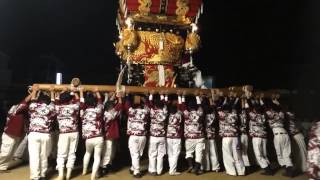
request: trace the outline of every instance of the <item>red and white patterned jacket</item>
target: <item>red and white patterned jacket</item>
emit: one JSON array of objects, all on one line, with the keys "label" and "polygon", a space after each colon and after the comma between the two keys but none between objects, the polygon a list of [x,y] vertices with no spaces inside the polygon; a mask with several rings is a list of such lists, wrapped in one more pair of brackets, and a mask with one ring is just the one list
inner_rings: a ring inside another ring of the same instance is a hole
[{"label": "red and white patterned jacket", "polygon": [[28,108],[29,104],[24,100],[16,106],[14,110],[15,111],[11,113],[14,114],[18,114],[23,112],[24,111],[28,111]]},{"label": "red and white patterned jacket", "polygon": [[115,139],[119,138],[119,129],[118,123],[120,116],[120,115],[122,108],[122,103],[117,103],[112,109],[104,112],[104,116],[103,118],[104,122],[105,136],[106,139]]},{"label": "red and white patterned jacket", "polygon": [[286,123],[288,128],[287,128],[290,135],[293,136],[302,132],[300,130],[297,126],[295,120],[296,122],[295,114],[294,114],[290,112],[286,112]]},{"label": "red and white patterned jacket", "polygon": [[46,104],[42,102],[34,101],[32,101],[29,105],[29,115],[30,117],[29,132],[51,133],[53,123],[55,119],[55,106],[53,102],[49,103],[51,104]]},{"label": "red and white patterned jacket", "polygon": [[167,115],[168,115],[167,106],[165,105],[162,109],[151,106],[150,111],[150,136],[157,137],[165,137],[166,135],[166,130],[165,126]]},{"label": "red and white patterned jacket", "polygon": [[17,113],[17,109],[19,108],[20,104],[18,105],[13,105],[8,112],[8,114],[6,120],[6,124],[4,130],[4,131],[7,135],[16,137],[20,138],[24,136],[26,129],[25,127],[26,123],[26,119],[25,114],[21,112]]},{"label": "red and white patterned jacket", "polygon": [[238,137],[239,135],[239,131],[237,125],[238,117],[236,112],[229,112],[221,110],[218,111],[219,125],[219,135],[222,137]]},{"label": "red and white patterned jacket", "polygon": [[127,129],[127,134],[129,135],[142,136],[146,136],[147,134],[147,126],[150,110],[148,106],[146,104],[143,108],[137,107],[138,108],[129,107],[131,106],[127,103],[126,102],[125,108],[127,111],[128,116]]},{"label": "red and white patterned jacket", "polygon": [[307,162],[308,164],[308,168],[307,172],[310,178],[313,179],[320,179],[320,121],[317,121],[312,127],[309,134],[308,153]]},{"label": "red and white patterned jacket", "polygon": [[214,125],[217,120],[216,114],[213,112],[214,113],[206,114],[205,117],[206,122],[205,125],[206,135],[207,139],[214,139],[215,137],[215,129]]},{"label": "red and white patterned jacket", "polygon": [[184,117],[184,137],[187,139],[197,139],[204,138],[204,125],[203,118],[204,112],[203,114],[203,109],[200,107],[199,106],[197,110],[188,110],[185,106],[183,103],[182,105]]},{"label": "red and white patterned jacket", "polygon": [[177,112],[173,114],[169,114],[168,120],[167,133],[167,138],[178,139],[180,139],[182,136],[182,124],[183,114],[181,110],[181,105],[178,105]]},{"label": "red and white patterned jacket", "polygon": [[81,110],[80,115],[81,113],[82,127],[82,133],[83,139],[89,139],[91,138],[103,136],[102,131],[102,119],[103,109],[104,107],[100,99],[99,98],[97,105],[94,107],[86,106],[82,101],[81,104]]},{"label": "red and white patterned jacket", "polygon": [[264,114],[257,113],[252,111],[250,111],[249,114],[249,133],[251,137],[266,138],[267,138],[266,123],[266,119],[264,115]]},{"label": "red and white patterned jacket", "polygon": [[268,121],[269,125],[271,129],[278,128],[284,128],[284,122],[285,116],[284,118],[284,113],[280,111],[281,112],[277,112],[273,110],[267,110],[266,113],[266,117]]},{"label": "red and white patterned jacket", "polygon": [[247,126],[248,124],[248,117],[247,112],[244,108],[240,113],[239,115],[240,121],[240,130],[241,134],[248,134]]},{"label": "red and white patterned jacket", "polygon": [[69,103],[56,103],[55,105],[55,109],[57,116],[57,120],[59,127],[59,132],[61,133],[65,133],[78,132],[78,122],[80,107],[80,101],[75,99],[76,100],[73,100]]}]

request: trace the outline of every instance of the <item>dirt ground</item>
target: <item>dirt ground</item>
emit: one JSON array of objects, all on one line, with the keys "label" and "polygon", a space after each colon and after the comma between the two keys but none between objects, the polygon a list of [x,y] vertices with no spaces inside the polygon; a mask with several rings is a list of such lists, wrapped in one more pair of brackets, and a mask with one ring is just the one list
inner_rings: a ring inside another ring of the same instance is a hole
[{"label": "dirt ground", "polygon": [[[216,173],[211,172],[198,176],[184,172],[179,176],[169,176],[167,172],[161,176],[154,177],[147,174],[143,176],[142,180],[194,180],[195,178],[205,180],[210,180],[214,179],[218,180],[222,179],[227,180],[281,180],[287,180],[291,179],[286,177],[282,176],[283,170],[279,170],[274,176],[266,176],[260,175],[261,171],[259,170],[246,176],[236,177],[226,175],[224,172]],[[0,174],[0,180],[14,180],[29,179],[29,165],[24,165],[11,170],[9,172]],[[133,178],[129,173],[127,167],[120,169],[116,172],[111,173],[107,176],[99,179],[120,180],[132,180]],[[90,180],[90,174],[83,176],[81,174],[82,169],[79,167],[74,170],[73,179],[78,180]],[[308,180],[307,176],[301,175],[294,178],[292,180]],[[57,175],[57,171],[52,171],[53,173],[49,179],[53,179],[54,180]],[[146,165],[141,168],[146,170]]]}]

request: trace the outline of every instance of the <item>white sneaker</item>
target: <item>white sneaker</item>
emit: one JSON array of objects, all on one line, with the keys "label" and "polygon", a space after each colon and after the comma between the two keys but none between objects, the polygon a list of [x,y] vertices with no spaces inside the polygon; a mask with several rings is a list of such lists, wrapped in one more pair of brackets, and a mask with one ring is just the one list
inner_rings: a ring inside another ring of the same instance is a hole
[{"label": "white sneaker", "polygon": [[172,172],[174,173],[169,173],[170,176],[177,176],[182,174],[179,172]]},{"label": "white sneaker", "polygon": [[87,174],[87,170],[83,170],[82,175],[86,175]]}]

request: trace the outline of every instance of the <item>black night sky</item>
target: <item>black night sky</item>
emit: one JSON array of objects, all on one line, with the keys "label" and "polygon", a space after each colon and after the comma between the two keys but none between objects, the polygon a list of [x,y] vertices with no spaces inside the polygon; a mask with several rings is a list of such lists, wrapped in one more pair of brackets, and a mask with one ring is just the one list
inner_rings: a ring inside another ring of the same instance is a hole
[{"label": "black night sky", "polygon": [[[205,75],[212,75],[216,77],[216,83],[217,87],[236,85],[251,84],[258,88],[265,89],[281,88],[296,89],[307,92],[319,90],[320,48],[320,1],[314,0],[297,1],[293,0],[231,0],[227,1],[205,0],[204,12],[200,21],[200,32],[202,39],[202,48],[196,56],[195,62]],[[65,0],[31,0],[27,1],[9,0],[0,0],[0,51],[10,56],[10,67],[13,72],[13,84],[31,84],[37,82],[54,82],[54,72],[59,71],[64,72],[64,80],[67,84],[72,77],[78,76],[84,82],[90,84],[115,84],[119,60],[114,52],[113,44],[117,39],[117,31],[115,22],[118,0],[79,0],[75,1]]]}]

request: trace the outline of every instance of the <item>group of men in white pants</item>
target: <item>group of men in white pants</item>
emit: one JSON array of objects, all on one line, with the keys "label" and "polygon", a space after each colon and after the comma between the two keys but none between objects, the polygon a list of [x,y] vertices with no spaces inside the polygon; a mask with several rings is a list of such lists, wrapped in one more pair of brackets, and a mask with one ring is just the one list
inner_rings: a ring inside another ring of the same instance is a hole
[{"label": "group of men in white pants", "polygon": [[[179,175],[177,168],[178,161],[181,150],[181,140],[185,140],[186,159],[189,167],[188,171],[198,175],[202,174],[204,170],[218,172],[220,171],[219,157],[217,151],[217,131],[222,138],[223,163],[228,175],[245,175],[246,167],[251,166],[248,156],[248,142],[252,138],[253,149],[257,162],[264,171],[264,175],[273,175],[267,155],[267,126],[271,128],[274,136],[274,144],[277,154],[278,161],[281,166],[286,168],[285,176],[293,176],[293,164],[291,158],[291,144],[290,135],[297,142],[302,160],[301,171],[306,171],[306,148],[303,136],[296,126],[293,113],[283,110],[277,100],[250,99],[230,97],[222,97],[217,100],[208,97],[174,95],[170,98],[166,95],[150,94],[148,100],[145,96],[135,95],[123,105],[120,97],[105,98],[105,107],[98,91],[87,93],[85,98],[81,89],[79,94],[66,90],[56,95],[51,91],[49,96],[42,92],[38,94],[38,90],[35,86],[32,93],[21,103],[9,112],[8,118],[10,119],[27,111],[29,115],[28,144],[30,163],[30,179],[41,179],[46,177],[48,166],[48,157],[52,148],[51,136],[53,123],[57,121],[59,128],[59,135],[57,155],[57,169],[59,173],[58,179],[70,179],[76,158],[76,152],[80,135],[79,128],[81,123],[82,131],[82,136],[85,141],[86,151],[83,160],[83,174],[87,173],[90,158],[93,153],[94,159],[92,170],[91,179],[98,177],[99,166],[106,172],[112,163],[114,156],[114,144],[113,140],[119,137],[118,126],[113,123],[118,121],[122,110],[127,113],[127,133],[129,137],[128,145],[132,162],[130,171],[136,179],[141,177],[140,160],[146,144],[148,135],[149,141],[148,153],[149,161],[148,173],[154,176],[163,174],[163,158],[168,153],[169,169],[169,175]],[[9,131],[5,131],[0,154],[0,169],[12,156],[12,149],[22,137],[11,136],[7,138]],[[14,142],[6,140],[11,138]],[[8,128],[11,123],[7,123]]]},{"label": "group of men in white pants", "polygon": [[25,112],[16,113],[16,111],[18,107],[17,105],[13,105],[8,112],[7,118],[6,119],[6,123],[4,131],[2,135],[1,141],[0,156],[0,171],[3,172],[7,172],[8,169],[23,162],[25,159],[25,154],[27,146],[27,137],[25,133],[25,129],[27,128],[23,122],[27,119],[26,114]]},{"label": "group of men in white pants", "polygon": [[[248,141],[252,139],[253,149],[256,161],[260,167],[264,170],[263,175],[273,175],[275,171],[271,167],[267,152],[267,128],[271,129],[274,137],[273,142],[277,155],[278,162],[280,166],[285,168],[285,176],[293,177],[297,170],[304,172],[306,171],[306,147],[304,137],[295,124],[295,117],[293,113],[283,108],[277,100],[273,99],[263,99],[227,97],[222,97],[215,101],[210,98],[196,96],[190,97],[186,100],[185,96],[178,96],[176,100],[168,100],[167,96],[159,95],[155,100],[152,93],[147,101],[146,99],[135,101],[141,97],[135,95],[133,106],[127,106],[128,118],[127,134],[129,135],[129,147],[132,160],[132,166],[129,171],[136,177],[141,177],[139,160],[142,155],[147,139],[147,135],[150,134],[149,141],[149,166],[148,170],[151,175],[161,175],[163,168],[163,157],[167,152],[169,163],[169,175],[179,175],[180,173],[176,170],[178,157],[181,150],[181,139],[185,140],[186,159],[188,163],[189,167],[188,171],[199,175],[203,173],[203,170],[219,172],[220,168],[216,142],[215,131],[219,128],[219,134],[222,138],[222,143],[223,163],[227,174],[234,176],[246,174],[246,168],[251,166],[248,155]],[[291,148],[291,139],[295,141],[299,148],[299,154],[301,161],[301,167],[293,168]],[[146,129],[149,122],[150,124],[150,129]]]},{"label": "group of men in white pants", "polygon": [[[243,105],[247,112],[247,118],[249,121],[249,133],[252,138],[253,149],[258,164],[265,171],[261,174],[268,175],[273,175],[274,173],[273,169],[270,166],[270,162],[267,156],[267,126],[271,129],[274,137],[273,142],[276,152],[278,162],[280,166],[285,168],[284,176],[295,177],[296,171],[305,172],[307,168],[306,167],[306,155],[307,157],[305,141],[304,137],[296,125],[295,118],[294,114],[287,109],[282,107],[279,102],[275,99],[244,99]],[[301,160],[301,166],[294,169],[292,159],[291,140],[296,141],[299,150],[298,154]]]},{"label": "group of men in white pants", "polygon": [[[199,96],[191,96],[186,98],[180,95],[178,96],[172,95],[168,101],[168,95],[156,95],[150,94],[148,100],[142,96],[134,96],[132,101],[127,100],[126,107],[128,115],[127,134],[130,135],[128,144],[132,161],[132,165],[129,171],[137,178],[141,177],[140,161],[147,139],[147,134],[150,133],[148,150],[149,162],[148,173],[154,176],[163,174],[163,157],[168,153],[169,169],[169,175],[180,175],[180,172],[176,171],[181,148],[182,139],[185,140],[186,159],[189,167],[187,171],[198,175],[202,174],[204,170],[217,172],[220,170],[215,139],[215,131],[216,115],[212,105],[208,105],[205,113]],[[150,122],[150,129],[146,128]]]},{"label": "group of men in white pants", "polygon": [[8,172],[8,170],[14,167],[24,163],[27,159],[26,154],[28,140],[27,142],[27,135],[22,138],[18,138],[8,134],[4,132],[2,135],[1,151],[0,156],[0,172]]},{"label": "group of men in white pants", "polygon": [[[65,98],[67,103],[68,109],[64,103],[62,106],[56,105],[56,110],[58,113],[57,118],[59,125],[60,132],[58,146],[57,168],[59,172],[58,179],[64,179],[64,162],[68,156],[67,165],[67,170],[66,179],[70,179],[76,158],[75,154],[77,147],[79,136],[77,117],[80,114],[81,125],[82,129],[82,137],[85,141],[85,154],[83,158],[83,175],[87,174],[89,164],[92,153],[94,161],[93,161],[91,177],[92,180],[104,175],[110,170],[115,151],[114,141],[119,138],[118,125],[119,118],[122,107],[121,99],[116,99],[114,93],[105,94],[105,100],[103,104],[102,98],[97,89],[93,92],[87,92],[86,96],[82,95],[84,91],[80,90],[80,97],[74,92],[75,99],[71,98],[68,91],[65,95],[69,98]],[[59,151],[59,144],[61,135],[64,138],[61,146],[65,148]],[[61,129],[64,129],[63,126],[69,127],[66,132],[68,134],[61,133]],[[67,114],[67,117],[61,117],[59,122],[59,114]],[[62,93],[59,97],[64,97]],[[73,121],[69,121],[72,116]],[[98,170],[102,168],[102,172]]]},{"label": "group of men in white pants", "polygon": [[[293,177],[297,171],[304,172],[307,170],[306,163],[306,147],[304,137],[296,125],[294,114],[287,109],[282,107],[278,101],[274,99],[249,99],[245,98],[241,99],[234,97],[225,97],[215,102],[213,108],[217,115],[216,119],[219,123],[216,129],[219,128],[219,134],[222,138],[222,143],[223,163],[227,174],[235,176],[238,175],[245,175],[246,168],[251,166],[248,155],[248,148],[249,140],[252,139],[253,149],[256,161],[260,167],[264,170],[263,175],[274,175],[274,170],[270,167],[270,162],[267,156],[267,126],[273,131],[274,140],[273,141],[277,156],[278,162],[280,166],[285,168],[285,176]],[[294,140],[298,146],[299,151],[298,155],[301,161],[299,167],[293,168],[291,148],[291,140]],[[207,142],[210,142],[210,131],[206,130]],[[209,149],[215,148],[215,142],[210,146],[206,146],[207,151]],[[216,159],[212,158],[211,165],[218,164]],[[206,123],[210,122],[208,117],[211,113],[206,113]],[[204,159],[208,162],[208,157]],[[216,151],[210,154],[214,155]]]},{"label": "group of men in white pants", "polygon": [[[186,156],[190,166],[189,170],[198,174],[202,173],[200,169],[205,149],[205,140],[203,128],[203,119],[202,121],[203,111],[200,105],[200,97],[197,97],[198,104],[194,101],[193,106],[185,107],[185,98],[180,96],[168,102],[168,96],[150,94],[148,99],[142,96],[134,96],[132,101],[127,100],[125,108],[128,114],[127,133],[129,136],[128,148],[129,147],[132,163],[130,170],[134,177],[139,178],[142,176],[140,168],[140,161],[147,139],[147,134],[150,133],[148,155],[149,159],[149,166],[148,168],[149,174],[154,176],[163,174],[163,158],[168,153],[169,167],[169,175],[177,175],[181,174],[177,170],[177,164],[181,149],[181,141],[184,135],[185,140]],[[150,122],[150,129],[146,128]],[[193,162],[195,158],[195,163]]]},{"label": "group of men in white pants", "polygon": [[[121,106],[117,106],[115,102],[107,109],[104,108],[99,92],[92,93],[88,93],[84,99],[82,90],[80,90],[80,96],[76,93],[66,89],[62,93],[50,91],[50,95],[39,91],[37,86],[34,86],[31,93],[20,103],[12,107],[8,113],[7,122],[2,138],[2,142],[0,152],[0,170],[4,171],[18,162],[11,163],[11,160],[18,160],[22,158],[23,151],[26,149],[28,143],[30,170],[30,179],[45,179],[47,175],[48,165],[48,158],[54,146],[52,140],[54,122],[58,124],[59,130],[59,136],[57,146],[57,169],[59,173],[57,179],[70,179],[71,175],[76,159],[76,152],[80,135],[79,128],[81,124],[82,134],[86,144],[86,151],[83,162],[83,174],[86,174],[91,154],[94,150],[94,160],[91,179],[96,179],[99,167],[104,168],[111,165],[114,155],[113,134],[120,134],[115,130],[109,130],[117,126],[112,125],[116,122],[121,110]],[[113,95],[113,99],[108,99],[111,101],[116,101]]]},{"label": "group of men in white pants", "polygon": [[237,102],[235,102],[232,100],[226,101],[229,99],[225,98],[221,106],[218,107],[217,110],[219,122],[219,133],[222,138],[222,145],[223,161],[225,169],[227,174],[234,176],[241,175],[245,175],[245,167],[242,156],[241,142],[240,139],[241,134],[240,133],[239,120],[236,107]]}]

